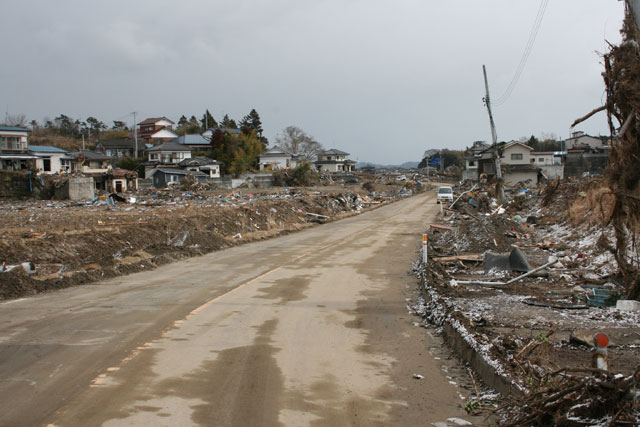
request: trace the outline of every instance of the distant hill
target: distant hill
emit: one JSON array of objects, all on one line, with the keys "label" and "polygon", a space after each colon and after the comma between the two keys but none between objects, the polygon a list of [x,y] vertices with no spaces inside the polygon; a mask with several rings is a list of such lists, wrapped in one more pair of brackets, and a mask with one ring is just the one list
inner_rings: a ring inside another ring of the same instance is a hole
[{"label": "distant hill", "polygon": [[378,164],[367,162],[358,162],[355,168],[359,169],[368,166],[377,168],[394,169],[412,169],[418,167],[419,162],[406,162],[399,165],[386,165]]}]

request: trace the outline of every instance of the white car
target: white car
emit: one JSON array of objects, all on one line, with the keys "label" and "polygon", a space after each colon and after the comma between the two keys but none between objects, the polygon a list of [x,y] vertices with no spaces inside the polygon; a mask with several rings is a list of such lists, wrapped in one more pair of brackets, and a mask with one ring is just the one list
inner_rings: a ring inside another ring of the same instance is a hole
[{"label": "white car", "polygon": [[453,202],[453,192],[452,187],[448,186],[442,186],[438,188],[437,195],[437,203],[446,202],[444,201],[451,203]]}]

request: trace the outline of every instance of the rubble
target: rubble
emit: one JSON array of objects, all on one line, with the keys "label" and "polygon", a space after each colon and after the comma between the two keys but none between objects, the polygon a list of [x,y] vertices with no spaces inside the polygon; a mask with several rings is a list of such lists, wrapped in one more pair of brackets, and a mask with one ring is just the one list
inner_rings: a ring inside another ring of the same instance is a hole
[{"label": "rubble", "polygon": [[[544,190],[524,189],[508,192],[505,202],[499,204],[488,187],[478,188],[462,196],[456,205],[443,210],[439,223],[445,227],[428,227],[428,266],[420,265],[415,268],[424,295],[424,319],[446,338],[450,346],[474,368],[487,385],[501,393],[500,398],[484,399],[476,392],[468,409],[475,413],[490,413],[504,425],[582,425],[577,420],[635,422],[640,421],[638,408],[625,399],[635,398],[634,378],[640,365],[640,335],[637,330],[640,314],[637,310],[616,309],[616,302],[625,292],[616,273],[616,264],[608,249],[613,239],[613,230],[597,220],[600,213],[608,210],[607,203],[589,204],[594,192],[603,193],[600,182],[591,180],[555,182],[551,184],[552,195]],[[593,335],[604,331],[610,339],[608,350],[608,372],[592,370]],[[520,267],[512,271],[508,257],[518,253]],[[463,183],[454,189],[457,195],[469,190],[471,185]]]},{"label": "rubble", "polygon": [[110,193],[100,194],[92,200],[20,201],[3,200],[0,205],[4,225],[0,230],[0,257],[5,266],[19,265],[28,259],[33,269],[18,268],[0,273],[0,300],[71,286],[151,268],[176,260],[279,235],[362,212],[391,202],[407,195],[406,183],[389,185],[385,182],[371,184],[368,191],[358,185],[325,187],[218,190],[190,188],[150,189],[116,197]]}]

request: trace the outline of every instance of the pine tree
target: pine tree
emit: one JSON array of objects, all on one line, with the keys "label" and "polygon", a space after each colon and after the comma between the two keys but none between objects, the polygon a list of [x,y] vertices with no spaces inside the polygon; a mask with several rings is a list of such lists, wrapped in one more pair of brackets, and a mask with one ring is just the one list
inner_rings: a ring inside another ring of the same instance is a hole
[{"label": "pine tree", "polygon": [[217,128],[218,124],[214,118],[211,114],[208,109],[207,109],[202,118],[200,121],[202,130],[206,130],[212,128]]},{"label": "pine tree", "polygon": [[235,120],[229,118],[228,114],[225,114],[222,121],[220,125],[222,128],[229,129],[238,129],[238,127],[235,121]]}]

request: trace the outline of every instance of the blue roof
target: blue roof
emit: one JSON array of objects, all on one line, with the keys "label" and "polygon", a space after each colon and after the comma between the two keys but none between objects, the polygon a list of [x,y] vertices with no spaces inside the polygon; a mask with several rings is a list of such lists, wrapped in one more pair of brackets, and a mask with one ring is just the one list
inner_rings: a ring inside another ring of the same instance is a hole
[{"label": "blue roof", "polygon": [[30,130],[25,128],[12,126],[0,126],[0,130],[5,131],[20,131],[24,132],[24,131],[28,132],[32,131]]},{"label": "blue roof", "polygon": [[42,146],[30,145],[29,148],[30,151],[39,152],[60,153],[68,153],[68,151],[56,147],[50,146]]}]

